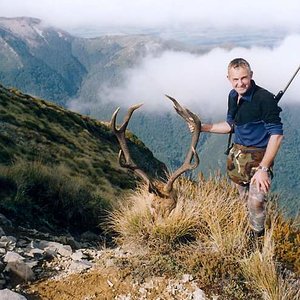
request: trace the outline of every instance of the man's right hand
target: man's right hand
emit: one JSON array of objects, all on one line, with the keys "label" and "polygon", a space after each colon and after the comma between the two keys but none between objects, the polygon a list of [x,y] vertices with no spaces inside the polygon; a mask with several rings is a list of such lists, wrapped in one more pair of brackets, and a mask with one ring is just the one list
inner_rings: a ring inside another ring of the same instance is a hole
[{"label": "man's right hand", "polygon": [[191,133],[193,133],[195,129],[195,126],[193,124],[189,123],[188,122],[188,126]]}]

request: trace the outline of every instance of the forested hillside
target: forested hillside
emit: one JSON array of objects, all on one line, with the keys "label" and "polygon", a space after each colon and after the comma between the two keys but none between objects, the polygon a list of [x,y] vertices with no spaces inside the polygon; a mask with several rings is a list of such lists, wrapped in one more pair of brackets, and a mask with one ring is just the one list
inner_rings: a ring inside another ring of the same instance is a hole
[{"label": "forested hillside", "polygon": [[[300,113],[300,106],[295,104],[293,105],[284,105],[284,97],[281,101],[283,111],[281,115],[284,126],[284,140],[275,161],[274,170],[274,177],[272,183],[272,191],[281,195],[280,200],[281,204],[285,207],[288,213],[297,214],[300,209],[300,186],[298,182],[300,179],[300,130],[298,124],[298,117]],[[163,116],[152,115],[146,119],[136,119],[132,129],[149,147],[153,152],[156,157],[163,161],[172,168],[176,168],[180,163],[185,155],[185,152],[189,144],[190,136],[187,126],[176,115],[170,114]],[[200,171],[204,173],[206,177],[220,169],[225,175],[226,159],[224,152],[227,146],[228,135],[217,135],[205,133],[201,133],[200,138],[200,142],[197,149],[200,157],[200,165],[193,174],[196,175]],[[208,123],[211,120],[203,120]],[[142,129],[147,127],[147,131]],[[160,128],[164,129],[162,132]]]},{"label": "forested hillside", "polygon": [[39,19],[29,18],[17,18],[13,19],[5,18],[0,18],[0,81],[7,86],[14,86],[28,93],[36,95],[56,102],[62,104],[70,97],[75,95],[80,87],[83,78],[87,73],[85,69],[78,60],[72,53],[71,45],[74,38],[66,32],[49,27],[45,27]]}]

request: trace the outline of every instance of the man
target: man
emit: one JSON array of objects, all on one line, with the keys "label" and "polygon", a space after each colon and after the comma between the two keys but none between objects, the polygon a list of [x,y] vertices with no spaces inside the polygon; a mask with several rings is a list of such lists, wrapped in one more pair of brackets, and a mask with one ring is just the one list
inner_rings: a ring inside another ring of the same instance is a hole
[{"label": "man", "polygon": [[236,184],[240,194],[247,202],[249,217],[249,222],[255,236],[260,236],[264,234],[264,225],[266,216],[265,207],[266,196],[270,188],[273,163],[283,138],[283,130],[281,121],[279,114],[281,110],[274,99],[274,95],[257,85],[252,79],[253,73],[248,62],[241,58],[236,58],[229,63],[228,68],[228,78],[233,88],[229,94],[228,101],[227,121],[213,124],[202,124],[201,131],[215,133],[227,133],[234,132],[234,144],[228,155],[227,166],[228,174],[232,181]]}]

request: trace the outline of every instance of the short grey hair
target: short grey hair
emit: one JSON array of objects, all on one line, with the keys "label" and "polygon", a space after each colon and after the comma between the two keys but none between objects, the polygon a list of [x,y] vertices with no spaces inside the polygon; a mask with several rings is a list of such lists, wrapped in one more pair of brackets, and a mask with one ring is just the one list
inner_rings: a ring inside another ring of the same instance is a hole
[{"label": "short grey hair", "polygon": [[230,62],[228,66],[228,72],[229,70],[229,69],[234,68],[244,67],[245,69],[245,67],[249,69],[249,71],[252,71],[251,68],[250,64],[244,59],[242,58],[236,58],[234,59]]}]

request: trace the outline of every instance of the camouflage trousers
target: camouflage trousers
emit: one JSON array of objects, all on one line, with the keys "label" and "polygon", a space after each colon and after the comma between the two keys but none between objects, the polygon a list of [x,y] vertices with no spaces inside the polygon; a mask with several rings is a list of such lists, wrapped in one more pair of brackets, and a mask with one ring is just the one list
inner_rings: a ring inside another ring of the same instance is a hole
[{"label": "camouflage trousers", "polygon": [[[265,153],[265,149],[253,147],[248,147],[236,144],[234,144],[229,153],[227,160],[227,173],[232,182],[237,188],[241,198],[246,204],[248,211],[250,225],[255,232],[259,233],[263,232],[266,216],[266,209],[265,209],[267,197],[267,193],[257,189],[256,184],[250,184],[251,180],[257,169]],[[268,176],[272,177],[272,171]]]},{"label": "camouflage trousers", "polygon": [[237,188],[239,192],[241,200],[244,201],[247,207],[248,215],[250,226],[254,232],[259,233],[263,232],[264,228],[265,228],[266,212],[267,193],[257,189],[256,184],[240,185],[233,183]]}]

